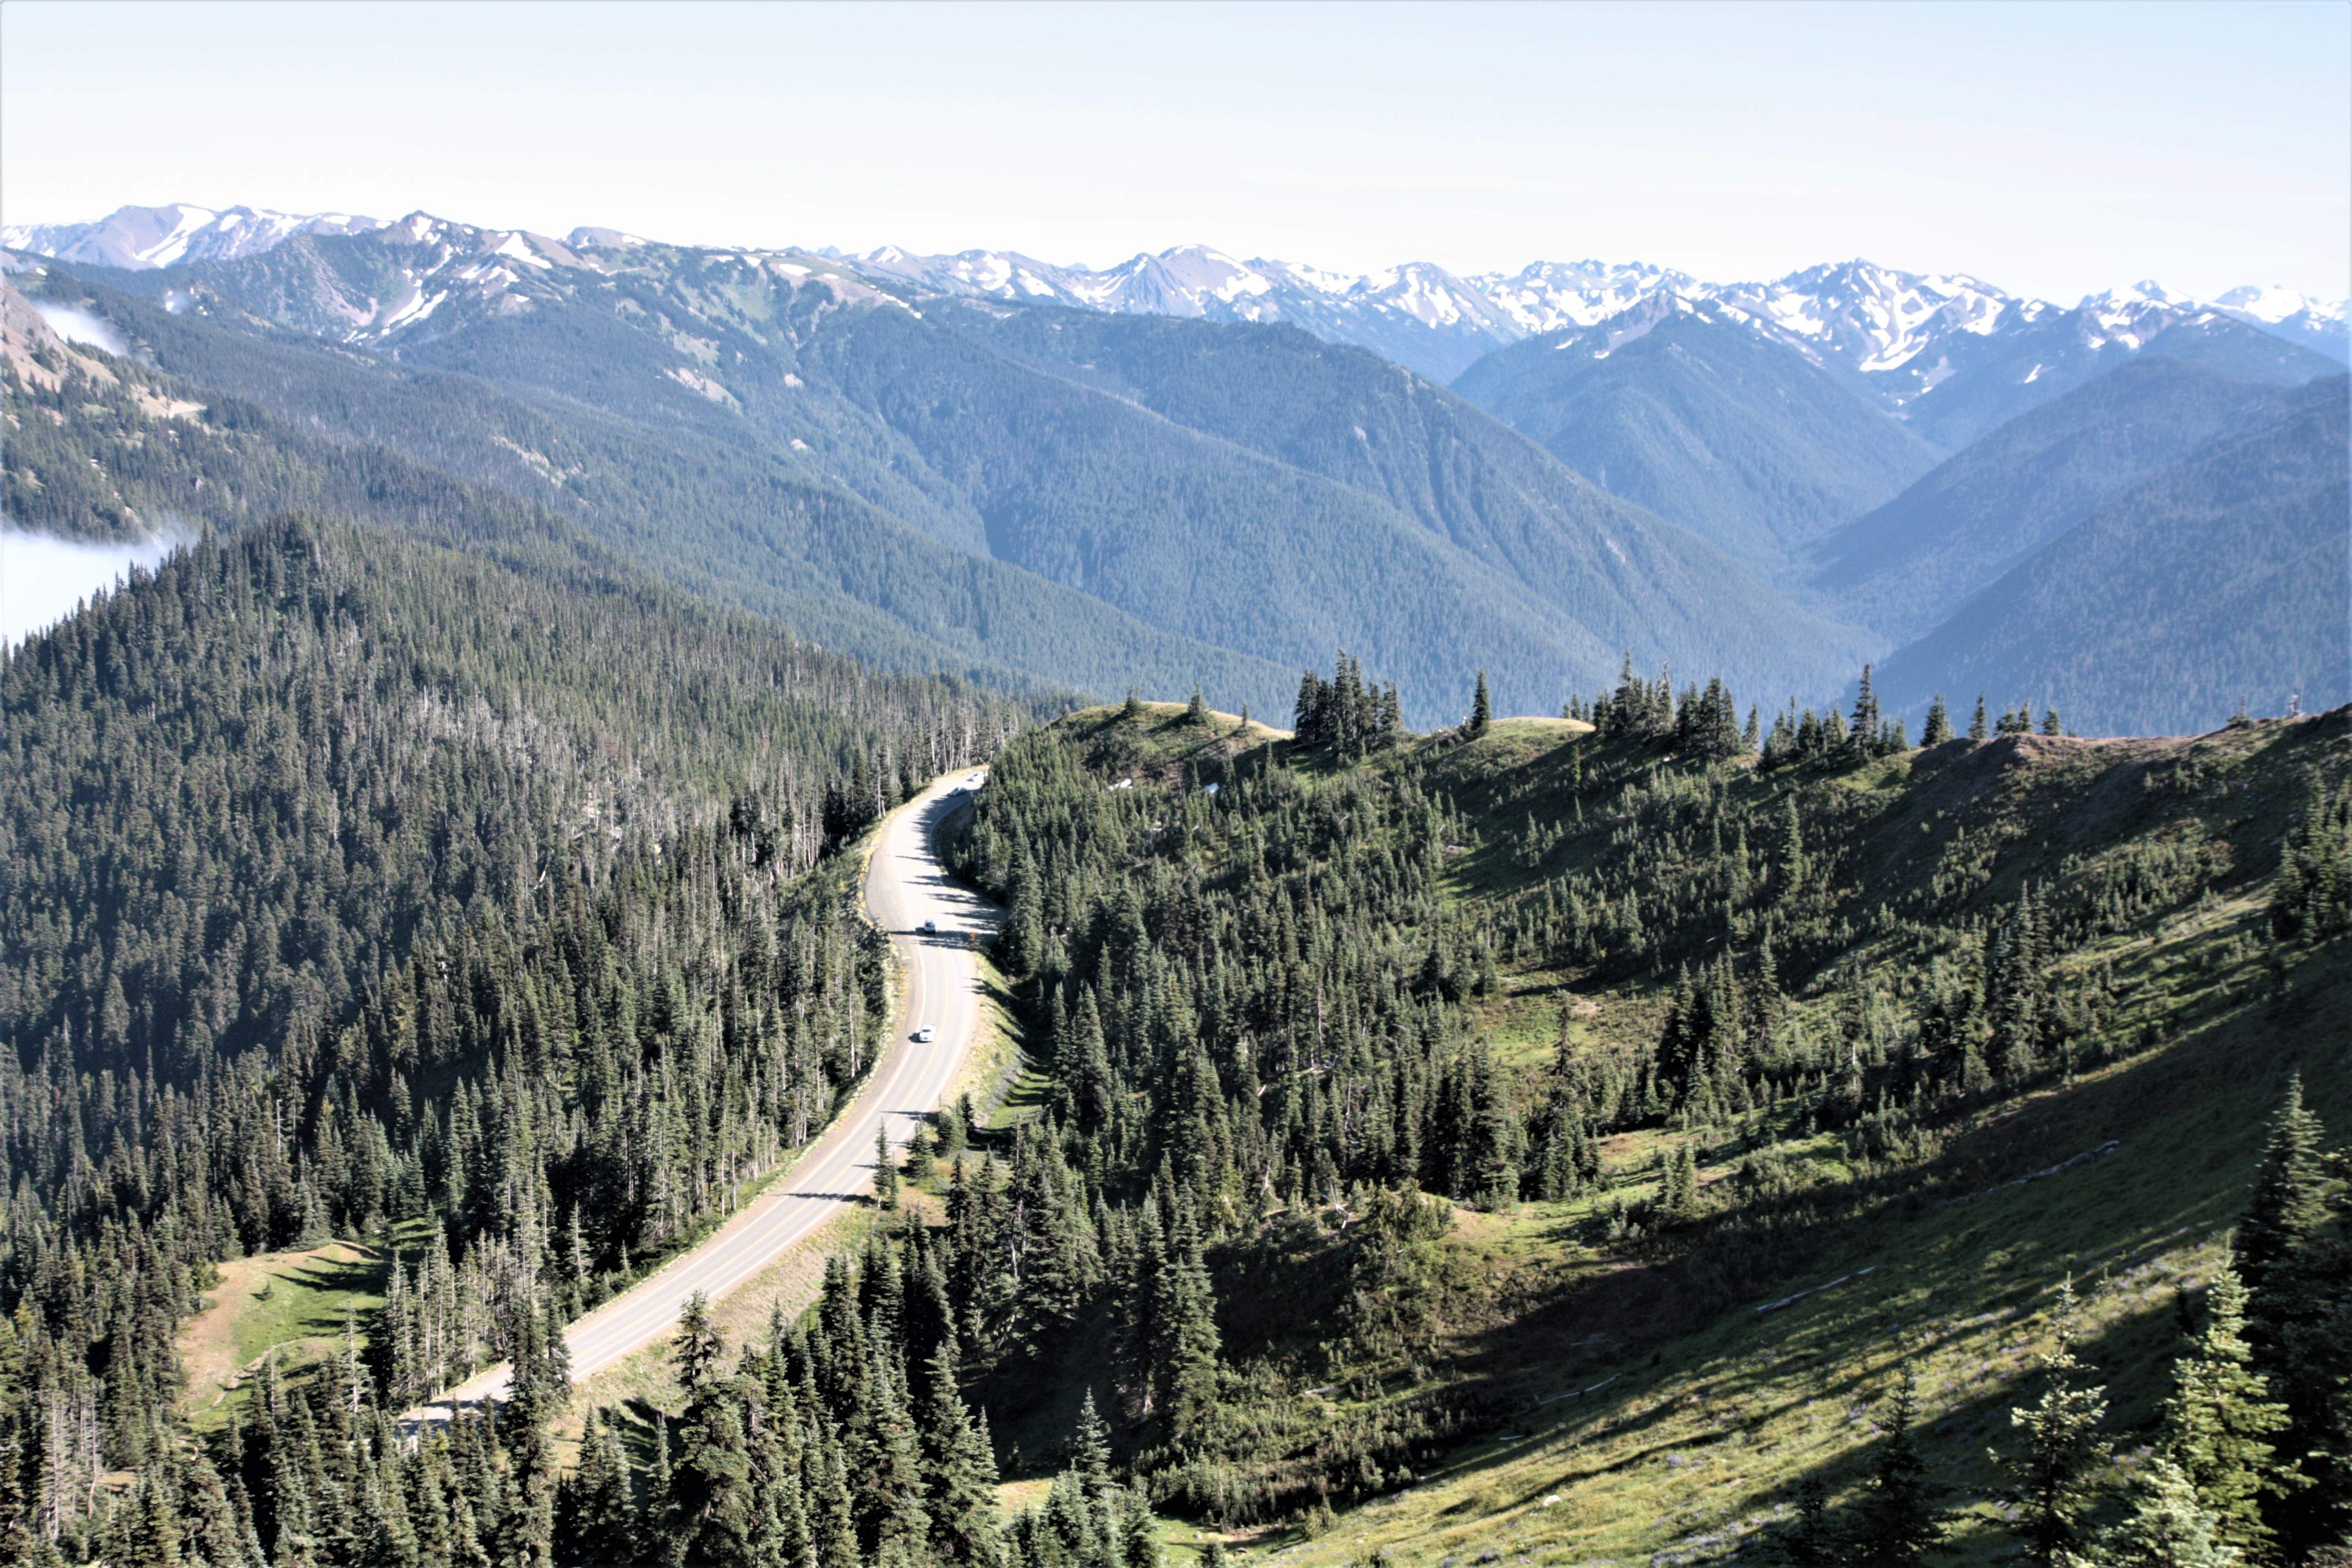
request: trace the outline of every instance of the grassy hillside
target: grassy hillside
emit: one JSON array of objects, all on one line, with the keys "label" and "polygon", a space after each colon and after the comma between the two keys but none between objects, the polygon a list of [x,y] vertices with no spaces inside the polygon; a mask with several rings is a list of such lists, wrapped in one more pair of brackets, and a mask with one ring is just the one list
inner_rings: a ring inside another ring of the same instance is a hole
[{"label": "grassy hillside", "polygon": [[[1055,1452],[1088,1386],[1157,1497],[1228,1543],[1286,1562],[1722,1561],[1788,1524],[1805,1481],[1825,1486],[1833,1517],[1854,1518],[1901,1369],[1920,1376],[1920,1443],[1960,1563],[2010,1552],[1988,1447],[2013,1448],[2007,1410],[2033,1398],[2057,1287],[2071,1275],[2083,1300],[2080,1350],[2110,1390],[2121,1485],[2150,1440],[2184,1311],[2194,1317],[2291,1074],[2339,1141],[2352,1126],[2352,1068],[2333,1022],[2352,996],[2344,948],[2272,935],[2281,847],[2309,805],[2352,788],[2352,712],[2153,742],[2009,737],[1799,768],[1687,760],[1622,726],[1499,720],[1484,734],[1372,743],[1360,758],[1223,732],[1168,710],[1098,710],[1014,743],[982,798],[971,863],[1013,899],[1012,945],[1053,1071],[1041,1131],[1100,1187],[1104,1280],[1055,1318],[1013,1312],[973,1392],[1021,1456]],[[1217,1404],[1190,1426],[1138,1390],[1181,1390],[1134,1363],[1120,1205],[1171,1208],[1201,1226],[1215,1294]],[[1434,1228],[1396,1206],[1399,1180],[1446,1198]],[[1181,1021],[1150,1003],[1156,973],[1190,976]],[[1076,993],[1082,981],[1110,1058],[1097,1069]],[[1182,1139],[1176,1131],[1223,1082],[1227,1110]],[[1135,1097],[1089,1113],[1094,1071]]]}]

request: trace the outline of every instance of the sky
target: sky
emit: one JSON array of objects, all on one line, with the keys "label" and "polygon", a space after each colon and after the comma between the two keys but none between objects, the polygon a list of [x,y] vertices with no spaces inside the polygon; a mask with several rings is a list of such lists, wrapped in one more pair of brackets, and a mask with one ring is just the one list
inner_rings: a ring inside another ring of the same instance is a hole
[{"label": "sky", "polygon": [[2352,8],[2341,4],[1488,5],[106,5],[13,0],[0,8],[0,221],[66,221],[163,201],[438,216],[556,234],[596,223],[684,243],[1017,249],[1049,261],[1099,266],[1184,242],[1354,273],[1415,258],[1469,274],[1548,259],[1643,260],[1731,281],[1857,256],[1915,271],[1964,271],[2010,290],[2063,300],[2147,278],[2193,295],[2269,282],[2334,299],[2352,291]]}]

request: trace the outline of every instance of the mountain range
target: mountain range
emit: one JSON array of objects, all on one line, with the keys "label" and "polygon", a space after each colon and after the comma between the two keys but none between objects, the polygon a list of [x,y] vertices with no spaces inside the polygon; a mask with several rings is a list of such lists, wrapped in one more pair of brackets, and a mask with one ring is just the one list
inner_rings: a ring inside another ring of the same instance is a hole
[{"label": "mountain range", "polygon": [[[2004,663],[1963,653],[2025,571],[2096,520],[2101,566],[2154,591],[2168,566],[2128,542],[2186,539],[2174,469],[2214,443],[2270,426],[2285,447],[2320,439],[2337,363],[2295,340],[2343,312],[2268,292],[2207,306],[2145,285],[2062,310],[1956,276],[1904,275],[1858,261],[1720,289],[1658,268],[1548,264],[1470,280],[1417,265],[1355,279],[1187,247],[1096,273],[996,252],[947,258],[680,247],[599,227],[554,237],[413,216],[399,219],[130,208],[100,224],[7,231],[14,286],[87,363],[133,384],[125,417],[170,423],[156,408],[248,408],[284,442],[299,438],[406,465],[395,496],[455,486],[526,504],[530,526],[896,669],[943,669],[1030,691],[1207,689],[1227,706],[1286,707],[1298,668],[1341,647],[1403,689],[1413,723],[1450,722],[1482,670],[1506,710],[1544,711],[1612,679],[1620,660],[1728,679],[1756,699],[1830,700],[1864,659],[1894,655],[1895,712],[1960,682],[1959,665],[1999,674],[1996,703],[2083,691],[2067,716],[2086,728],[2194,728],[2277,686],[2275,649],[2302,637],[2323,655],[2303,687],[2318,699],[2343,627],[2292,595],[2247,599],[2248,635],[2221,639],[2194,689],[2126,657],[2158,603],[2094,595],[2008,639]],[[236,527],[304,488],[249,473],[195,497],[167,493],[120,432],[77,432],[63,395],[47,489],[10,470],[10,518],[58,532],[120,537],[162,511]],[[2229,503],[2273,510],[2279,530],[2245,531],[2230,572],[2249,581],[2326,556],[2326,466],[2312,461],[2287,491]],[[402,511],[341,480],[304,482],[384,521]],[[1926,640],[1954,664],[1948,678],[1898,652]],[[16,311],[11,353],[50,364]],[[2270,468],[2241,456],[2217,470],[2244,486]]]},{"label": "mountain range", "polygon": [[[1045,262],[1014,251],[982,249],[921,256],[891,246],[852,255],[826,247],[816,253],[874,282],[911,284],[923,290],[1105,311],[1263,323],[1286,321],[1323,338],[1369,348],[1436,380],[1449,381],[1494,348],[1568,327],[1590,327],[1658,292],[1720,302],[1746,315],[1751,326],[1855,377],[1897,405],[1936,384],[1944,353],[1963,338],[2019,331],[2064,309],[1959,274],[1909,273],[1858,260],[1811,267],[1769,281],[1716,283],[1648,263],[1536,261],[1517,271],[1457,275],[1430,261],[1407,262],[1358,277],[1282,259],[1240,259],[1197,243],[1139,255],[1103,269]],[[0,246],[88,265],[151,269],[252,254],[300,234],[351,234],[390,226],[383,219],[177,205],[123,208],[92,222],[0,227]],[[2347,362],[2347,300],[2314,299],[2279,287],[2246,286],[2199,301],[2146,281],[2080,301],[2122,333],[2144,332],[2158,314],[2222,316]],[[635,244],[618,229],[581,227],[561,243],[577,250]]]},{"label": "mountain range", "polygon": [[1723,673],[1757,690],[1814,690],[1857,665],[1866,647],[1698,537],[1603,489],[1452,393],[1374,355],[1297,331],[900,297],[822,256],[709,252],[576,234],[570,243],[415,217],[356,236],[297,236],[264,252],[156,270],[17,273],[37,305],[105,318],[129,353],[173,381],[157,397],[254,405],[271,420],[523,497],[625,560],[877,661],[1053,689],[1209,688],[1226,702],[1280,712],[1295,691],[1297,668],[1345,645],[1379,678],[1400,681],[1415,723],[1457,719],[1482,668],[1503,702],[1541,711],[1610,679],[1621,657]]}]

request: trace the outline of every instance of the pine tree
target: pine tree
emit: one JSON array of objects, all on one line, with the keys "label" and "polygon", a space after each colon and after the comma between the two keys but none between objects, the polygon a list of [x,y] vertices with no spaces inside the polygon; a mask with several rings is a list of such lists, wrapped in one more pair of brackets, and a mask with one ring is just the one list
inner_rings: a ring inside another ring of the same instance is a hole
[{"label": "pine tree", "polygon": [[681,1309],[678,1330],[672,1342],[674,1358],[678,1364],[678,1383],[690,1394],[700,1387],[723,1352],[723,1341],[709,1321],[708,1299],[703,1291],[694,1290]]},{"label": "pine tree", "polygon": [[1952,740],[1953,731],[1943,696],[1939,691],[1934,695],[1923,729],[1921,742],[1922,747],[1932,747]]},{"label": "pine tree", "polygon": [[2099,1568],[2236,1568],[2246,1561],[2242,1552],[2221,1540],[2219,1521],[2202,1501],[2186,1472],[2168,1456],[2155,1455],[2135,1481],[2126,1517],[2103,1540],[2101,1552],[2090,1561]]},{"label": "pine tree", "polygon": [[1859,1561],[1879,1568],[1915,1568],[1941,1542],[1946,1527],[1935,1502],[1936,1491],[1912,1431],[1918,1415],[1916,1373],[1906,1367],[1888,1411],[1865,1490],[1855,1509],[1852,1537]]},{"label": "pine tree", "polygon": [[1151,1308],[1151,1376],[1156,1410],[1171,1435],[1181,1442],[1209,1414],[1217,1394],[1221,1342],[1214,1316],[1214,1299],[1188,1198],[1178,1204],[1176,1221],[1169,1235],[1166,1254],[1154,1283]]},{"label": "pine tree", "polygon": [[1785,891],[1793,894],[1803,887],[1808,879],[1809,865],[1805,851],[1802,827],[1794,795],[1790,794],[1787,800],[1779,860]]},{"label": "pine tree", "polygon": [[2066,1568],[2084,1543],[2083,1523],[2096,1497],[2096,1473],[2111,1454],[2112,1444],[2098,1431],[2106,1409],[2104,1388],[2079,1385],[2074,1380],[2084,1366],[2074,1354],[2076,1300],[2070,1279],[2062,1285],[2057,1307],[2053,1346],[2039,1362],[2044,1386],[2041,1400],[2032,1408],[2012,1408],[2011,1425],[2025,1433],[2024,1449],[2013,1455],[1993,1454],[2009,1479],[2000,1498],[2018,1510],[2012,1528],[2025,1541],[2027,1559],[2045,1568]]},{"label": "pine tree", "polygon": [[874,1559],[878,1563],[898,1560],[916,1565],[926,1554],[931,1522],[925,1505],[925,1479],[919,1443],[892,1358],[878,1358],[866,1400],[856,1415],[856,1444],[850,1457],[855,1462],[853,1491],[856,1500],[861,1539],[872,1543]]},{"label": "pine tree", "polygon": [[1983,694],[1979,693],[1976,700],[1973,717],[1968,733],[1969,741],[1984,741],[1990,734],[1986,700]]},{"label": "pine tree", "polygon": [[997,1467],[984,1428],[971,1418],[957,1387],[954,1362],[944,1345],[929,1357],[921,1415],[924,1488],[931,1526],[931,1547],[942,1563],[982,1567],[994,1562],[1000,1525],[996,1494]]},{"label": "pine tree", "polygon": [[2352,1517],[2352,1241],[2330,1224],[2333,1209],[2348,1202],[2341,1194],[2331,1195],[2323,1124],[2305,1105],[2300,1075],[2293,1079],[2273,1121],[2247,1213],[2236,1230],[2235,1247],[2240,1275],[2247,1287],[2246,1335],[2252,1363],[2285,1407],[2289,1423],[2278,1442],[2285,1465],[2309,1483],[2269,1502],[2264,1512],[2290,1552],[2301,1551],[2347,1532]]},{"label": "pine tree", "polygon": [[1477,674],[1470,716],[1465,727],[1465,737],[1475,740],[1487,734],[1491,721],[1491,709],[1486,677],[1482,668]]},{"label": "pine tree", "polygon": [[1835,1568],[1842,1563],[1843,1543],[1841,1532],[1829,1516],[1827,1489],[1820,1478],[1808,1476],[1798,1486],[1793,1505],[1794,1518],[1780,1534],[1778,1542],[1780,1560],[1790,1568]]},{"label": "pine tree", "polygon": [[629,1467],[616,1431],[601,1410],[591,1411],[583,1437],[580,1468],[560,1488],[557,1513],[557,1553],[566,1563],[619,1563],[634,1556],[637,1542],[637,1525]]},{"label": "pine tree", "polygon": [[571,1396],[570,1359],[562,1321],[551,1300],[536,1309],[527,1304],[520,1308],[517,1346],[511,1360],[508,1411],[517,1430],[532,1436],[533,1444],[544,1438],[546,1428],[562,1414]]},{"label": "pine tree", "polygon": [[1072,1438],[1069,1463],[1084,1481],[1090,1495],[1099,1498],[1108,1494],[1113,1483],[1111,1468],[1112,1452],[1108,1427],[1099,1415],[1090,1384],[1083,1394],[1080,1415]]},{"label": "pine tree", "polygon": [[175,1504],[160,1468],[151,1468],[142,1477],[131,1505],[131,1513],[121,1561],[131,1568],[178,1568],[183,1560],[180,1522]]},{"label": "pine tree", "polygon": [[876,1202],[884,1212],[897,1212],[899,1200],[899,1172],[889,1147],[887,1131],[887,1128],[877,1130],[876,1143],[876,1174],[874,1180]]},{"label": "pine tree", "polygon": [[2046,708],[2041,726],[2041,734],[2052,737],[2062,736],[2066,733],[2063,721],[2054,707]]},{"label": "pine tree", "polygon": [[2225,1259],[2210,1287],[2204,1327],[2190,1350],[2174,1363],[2175,1390],[2164,1407],[2164,1448],[2188,1479],[2200,1502],[2215,1516],[2218,1541],[2258,1560],[2267,1554],[2273,1534],[2262,1512],[2263,1499],[2281,1495],[2290,1483],[2280,1472],[2272,1438],[2287,1428],[2285,1409],[2270,1399],[2267,1383],[2252,1367],[2243,1334],[2246,1292],[2231,1262]]},{"label": "pine tree", "polygon": [[679,1444],[672,1483],[677,1537],[672,1552],[682,1550],[687,1561],[723,1563],[749,1563],[761,1525],[744,1415],[743,1392],[737,1379],[707,1376],[696,1389],[679,1427]]},{"label": "pine tree", "polygon": [[1857,696],[1849,728],[1851,742],[1856,753],[1867,757],[1876,749],[1882,725],[1879,705],[1874,694],[1872,666],[1866,663],[1860,678]]},{"label": "pine tree", "polygon": [[1210,711],[1204,699],[1202,689],[1197,682],[1192,689],[1187,709],[1187,719],[1190,723],[1198,726],[1205,726],[1209,721]]},{"label": "pine tree", "polygon": [[2259,1367],[2266,1341],[2273,1342],[2280,1320],[2297,1313],[2298,1265],[2309,1256],[2328,1221],[2323,1124],[2305,1106],[2301,1074],[2293,1075],[2273,1122],[2249,1205],[2232,1240],[2238,1272],[2247,1290],[2248,1340],[2256,1349]]}]

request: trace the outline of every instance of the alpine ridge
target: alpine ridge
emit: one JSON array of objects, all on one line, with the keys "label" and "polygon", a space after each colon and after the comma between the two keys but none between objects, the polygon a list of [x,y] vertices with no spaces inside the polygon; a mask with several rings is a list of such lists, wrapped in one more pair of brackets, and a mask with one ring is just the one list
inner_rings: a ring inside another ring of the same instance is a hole
[{"label": "alpine ridge", "polygon": [[[1429,261],[1410,261],[1359,277],[1284,259],[1239,258],[1203,244],[1184,244],[1097,268],[1042,261],[1016,251],[982,248],[927,256],[887,246],[853,254],[824,247],[811,252],[877,284],[929,293],[1054,303],[1098,311],[1294,324],[1326,339],[1368,347],[1435,379],[1449,382],[1486,353],[1531,335],[1596,324],[1659,292],[1722,302],[1748,315],[1757,330],[1801,345],[1819,363],[1846,372],[1896,406],[1938,384],[1948,351],[1964,339],[2019,332],[2068,308],[2017,295],[1967,274],[1908,272],[1858,259],[1804,268],[1776,279],[1714,282],[1647,262],[1535,261],[1513,272],[1455,273]],[[0,245],[70,262],[145,270],[257,253],[298,235],[355,233],[383,226],[382,221],[335,214],[308,216],[178,204],[125,208],[93,222],[0,227]],[[2229,319],[2344,363],[2352,359],[2346,300],[2312,298],[2277,286],[2244,285],[2200,301],[2145,281],[2079,302],[2142,321],[2150,309]],[[581,226],[562,242],[580,250],[643,243],[616,230]],[[783,254],[795,247],[752,247],[750,251]]]}]

